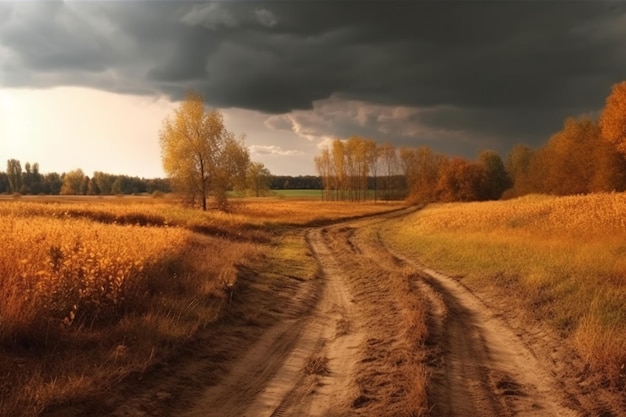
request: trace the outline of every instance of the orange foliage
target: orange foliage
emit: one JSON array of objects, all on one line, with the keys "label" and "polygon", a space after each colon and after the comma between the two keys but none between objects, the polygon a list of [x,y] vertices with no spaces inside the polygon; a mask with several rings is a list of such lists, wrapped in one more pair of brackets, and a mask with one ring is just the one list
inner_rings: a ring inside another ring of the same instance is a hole
[{"label": "orange foliage", "polygon": [[443,167],[437,186],[437,191],[441,201],[447,202],[456,201],[475,201],[484,199],[487,180],[485,169],[482,165],[469,162],[460,158],[453,158]]},{"label": "orange foliage", "polygon": [[626,81],[613,85],[611,94],[607,97],[605,107],[601,115],[600,121],[600,125],[602,132],[602,136],[616,147],[622,154],[626,154]]}]

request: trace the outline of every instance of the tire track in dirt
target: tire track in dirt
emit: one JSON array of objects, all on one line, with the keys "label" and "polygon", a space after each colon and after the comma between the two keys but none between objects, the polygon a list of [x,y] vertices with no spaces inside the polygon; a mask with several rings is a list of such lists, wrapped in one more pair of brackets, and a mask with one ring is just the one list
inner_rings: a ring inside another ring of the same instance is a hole
[{"label": "tire track in dirt", "polygon": [[441,364],[434,371],[431,382],[431,401],[434,415],[465,416],[470,415],[493,416],[515,415],[520,416],[580,416],[579,408],[570,402],[559,383],[543,367],[535,356],[506,324],[463,287],[450,278],[425,268],[424,292],[436,292],[442,299],[447,311],[445,318],[438,318],[440,324],[434,330],[434,335],[441,350]]},{"label": "tire track in dirt", "polygon": [[431,358],[432,371],[429,393],[431,416],[466,416],[470,415],[491,416],[577,416],[586,414],[571,396],[565,392],[564,388],[540,362],[533,352],[504,321],[466,288],[453,279],[416,263],[388,249],[384,243],[380,242],[381,250],[387,251],[400,260],[421,270],[419,286],[429,301],[431,336],[429,342],[435,349]]},{"label": "tire track in dirt", "polygon": [[312,252],[321,267],[316,308],[292,320],[282,322],[269,331],[234,366],[223,382],[207,390],[185,417],[214,417],[219,416],[270,417],[303,416],[320,417],[368,415],[384,416],[413,415],[397,410],[416,409],[413,404],[406,405],[413,374],[404,373],[423,352],[413,352],[413,343],[406,337],[409,325],[397,326],[406,310],[402,300],[397,300],[394,292],[386,288],[394,282],[406,282],[403,268],[399,268],[393,260],[387,258],[387,266],[369,261],[355,236],[359,230],[348,226],[352,222],[346,222],[339,225],[309,230],[306,237]]},{"label": "tire track in dirt", "polygon": [[275,407],[263,407],[274,400],[274,405],[280,398],[280,404],[269,416],[328,416],[338,413],[342,414],[347,404],[347,399],[353,396],[350,376],[356,363],[354,351],[362,342],[364,336],[359,327],[350,293],[339,276],[340,271],[329,256],[327,248],[320,241],[321,230],[312,230],[308,236],[310,244],[315,256],[328,260],[322,265],[322,275],[324,279],[322,294],[316,310],[303,326],[301,338],[273,380],[268,384],[263,392],[248,409],[244,416],[264,416]]},{"label": "tire track in dirt", "polygon": [[380,262],[386,252],[398,261],[419,272],[415,277],[416,284],[428,302],[430,335],[427,342],[432,349],[429,359],[432,373],[429,383],[429,398],[430,416],[569,416],[587,415],[576,399],[553,375],[509,325],[466,288],[453,279],[416,263],[391,251],[376,233],[376,239],[359,237],[358,231],[376,227],[394,216],[383,215],[378,218],[352,222],[351,226],[358,230],[348,233],[351,250],[370,257],[372,262]]},{"label": "tire track in dirt", "polygon": [[[209,388],[189,412],[183,415],[187,417],[241,417],[318,416],[343,415],[349,399],[354,397],[350,378],[358,356],[353,352],[362,344],[364,335],[360,330],[349,291],[340,277],[340,271],[328,249],[322,242],[320,228],[309,232],[307,238],[316,257],[323,260],[319,290],[321,294],[313,312],[280,324],[269,331],[234,365],[228,377],[218,386]],[[302,294],[303,299],[312,294]]]}]

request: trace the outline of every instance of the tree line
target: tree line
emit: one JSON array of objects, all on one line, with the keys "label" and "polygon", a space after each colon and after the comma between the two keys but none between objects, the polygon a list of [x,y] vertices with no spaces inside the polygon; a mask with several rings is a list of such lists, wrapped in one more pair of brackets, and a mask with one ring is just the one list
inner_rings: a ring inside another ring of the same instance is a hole
[{"label": "tree line", "polygon": [[461,158],[450,158],[442,154],[436,153],[426,146],[413,148],[406,147],[396,148],[390,143],[379,145],[373,140],[354,136],[345,141],[336,139],[314,159],[323,184],[324,198],[331,200],[362,201],[368,199],[376,199],[390,200],[407,198],[414,203],[427,203],[435,201],[466,201],[498,199],[511,184],[503,162],[499,155],[493,151],[482,151],[475,163]]},{"label": "tree line", "polygon": [[511,198],[531,193],[563,195],[626,190],[626,82],[614,85],[598,120],[586,116],[566,119],[562,130],[556,133],[541,147],[534,149],[522,144],[514,146],[504,162],[497,152],[490,150],[481,151],[475,161],[434,152],[427,146],[413,148],[407,147],[396,148],[390,143],[379,145],[373,140],[354,136],[346,140],[336,139],[315,158],[315,165],[321,179],[325,198],[331,200],[397,199],[405,198],[414,203],[496,200],[502,198]]},{"label": "tree line", "polygon": [[21,162],[15,159],[8,159],[6,172],[0,172],[0,194],[8,194],[37,195],[41,194],[50,195],[110,195],[152,193],[156,191],[166,193],[171,192],[169,180],[160,178],[147,179],[134,176],[118,175],[95,171],[91,177],[85,174],[81,168],[64,173],[49,172],[44,174],[40,172],[39,164],[26,162],[23,168]]}]

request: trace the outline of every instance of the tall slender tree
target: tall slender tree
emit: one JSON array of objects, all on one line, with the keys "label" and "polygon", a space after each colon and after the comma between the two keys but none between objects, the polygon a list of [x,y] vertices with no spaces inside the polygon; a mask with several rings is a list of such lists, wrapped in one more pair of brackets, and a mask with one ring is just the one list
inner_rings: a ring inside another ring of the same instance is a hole
[{"label": "tall slender tree", "polygon": [[8,178],[10,190],[12,192],[20,192],[22,185],[22,169],[20,161],[15,159],[9,159],[7,162],[7,169],[6,173]]}]

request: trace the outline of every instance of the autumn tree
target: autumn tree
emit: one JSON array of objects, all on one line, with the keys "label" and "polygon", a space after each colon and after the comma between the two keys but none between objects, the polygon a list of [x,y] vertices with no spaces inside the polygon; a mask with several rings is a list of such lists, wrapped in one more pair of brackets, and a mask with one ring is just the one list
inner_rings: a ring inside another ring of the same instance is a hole
[{"label": "autumn tree", "polygon": [[249,165],[247,172],[247,186],[250,191],[257,197],[268,194],[270,188],[269,187],[271,178],[271,174],[268,168],[266,168],[264,164],[259,162],[254,162]]},{"label": "autumn tree", "polygon": [[416,148],[402,148],[400,151],[400,158],[402,169],[406,178],[409,194],[408,199],[415,203],[426,204],[434,201],[438,198],[436,191],[441,171],[446,162],[446,157],[436,153],[428,146],[424,146]]},{"label": "autumn tree", "polygon": [[66,195],[75,195],[84,194],[83,189],[85,182],[85,175],[81,168],[76,170],[70,171],[64,174],[63,179],[63,183],[59,194]]},{"label": "autumn tree", "polygon": [[396,185],[393,180],[397,176],[399,168],[399,162],[397,153],[395,148],[392,143],[387,142],[379,147],[378,151],[381,168],[381,173],[383,176],[384,198],[388,200],[391,198],[393,189],[395,192]]},{"label": "autumn tree", "polygon": [[347,183],[346,154],[344,142],[338,139],[335,139],[332,144],[331,154],[332,158],[332,172],[331,176],[332,182],[331,188],[335,191],[335,199],[339,200],[344,198],[344,194],[347,189]]},{"label": "autumn tree", "polygon": [[362,153],[363,160],[361,162],[362,169],[361,170],[361,186],[363,190],[363,200],[367,200],[368,184],[368,179],[370,175],[373,177],[374,183],[374,200],[376,203],[378,196],[377,192],[378,184],[378,157],[379,159],[378,147],[375,141],[370,139],[363,139],[361,146],[363,150]]},{"label": "autumn tree", "polygon": [[315,157],[315,163],[316,169],[323,183],[325,199],[360,201],[368,199],[368,194],[370,174],[377,176],[378,146],[374,140],[361,138],[356,135],[346,140],[336,139],[332,141],[331,146],[323,149],[321,154]]},{"label": "autumn tree", "polygon": [[[244,143],[243,135],[241,138],[228,141],[224,150],[223,155],[217,162],[216,170],[217,174],[217,180],[214,185],[214,196],[218,191],[224,194],[221,198],[225,199],[227,190],[233,190],[241,192],[245,191],[247,184],[248,167],[251,163],[249,152]],[[219,202],[220,198],[216,197]]]},{"label": "autumn tree", "polygon": [[512,184],[503,162],[500,156],[497,152],[491,150],[481,151],[478,158],[479,164],[484,168],[485,178],[485,193],[484,197],[489,200],[498,200],[507,189],[511,187]]},{"label": "autumn tree", "polygon": [[476,163],[472,163],[460,158],[454,158],[443,165],[437,186],[437,192],[441,201],[451,202],[452,201],[479,201],[485,199],[485,194],[486,174],[483,165]]},{"label": "autumn tree", "polygon": [[92,180],[96,185],[102,195],[103,194],[108,195],[112,193],[112,186],[115,180],[115,178],[113,175],[98,171],[95,171],[92,176]]},{"label": "autumn tree", "polygon": [[560,195],[583,194],[601,191],[622,190],[624,186],[624,162],[623,157],[616,148],[605,141],[601,135],[601,130],[597,122],[587,117],[566,119],[562,130],[553,135],[547,143],[537,151],[531,161],[530,169],[533,191]]},{"label": "autumn tree", "polygon": [[314,160],[316,169],[322,181],[323,189],[323,199],[328,200],[332,199],[331,188],[331,176],[332,174],[331,157],[330,149],[326,148],[322,150],[320,155],[316,156]]},{"label": "autumn tree", "polygon": [[367,200],[368,181],[368,177],[372,169],[372,165],[375,160],[375,153],[376,145],[374,141],[361,138],[356,136],[351,136],[345,143],[343,154],[344,158],[344,176],[346,182],[349,199],[353,201]]},{"label": "autumn tree", "polygon": [[414,200],[414,191],[418,187],[419,175],[419,166],[417,153],[417,149],[413,148],[399,148],[398,160],[401,171],[405,178],[409,191],[410,198]]},{"label": "autumn tree", "polygon": [[530,172],[530,166],[534,152],[530,147],[522,144],[517,144],[512,149],[507,157],[505,168],[512,183],[513,187],[505,193],[505,198],[523,195],[532,192],[532,186],[530,182],[531,173]]},{"label": "autumn tree", "polygon": [[[184,100],[174,112],[173,116],[166,118],[160,133],[160,141],[163,167],[171,182],[174,189],[184,194],[190,202],[194,202],[196,198],[200,198],[202,209],[207,210],[207,198],[212,194],[218,207],[223,211],[227,208],[227,190],[237,180],[236,176],[242,171],[241,167],[231,165],[235,163],[239,163],[246,159],[242,155],[248,155],[248,151],[243,145],[243,140],[237,140],[234,134],[226,129],[221,112],[217,110],[206,110],[202,95],[188,91]],[[244,175],[247,168],[243,170]]]},{"label": "autumn tree", "polygon": [[614,145],[621,154],[626,155],[626,81],[620,83],[613,85],[611,94],[607,97],[605,107],[601,113],[600,122],[601,136]]},{"label": "autumn tree", "polygon": [[15,159],[11,159],[7,161],[7,169],[6,173],[8,178],[10,190],[12,192],[20,192],[22,185],[22,169],[20,161]]}]

